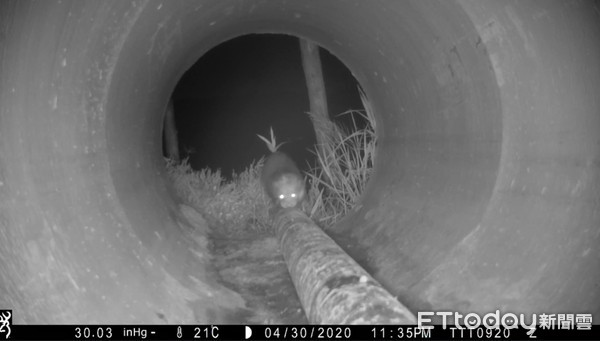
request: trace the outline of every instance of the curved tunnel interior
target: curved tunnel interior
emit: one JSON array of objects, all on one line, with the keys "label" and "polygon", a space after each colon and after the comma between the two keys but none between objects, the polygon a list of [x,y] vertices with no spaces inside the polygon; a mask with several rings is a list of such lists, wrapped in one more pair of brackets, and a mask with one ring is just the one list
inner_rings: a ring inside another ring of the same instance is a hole
[{"label": "curved tunnel interior", "polygon": [[247,33],[281,33],[309,38],[341,58],[366,91],[377,117],[379,150],[372,180],[355,211],[333,229],[333,238],[413,311],[444,310],[470,312],[508,311],[518,313],[586,312],[600,317],[599,277],[600,261],[600,104],[595,97],[600,84],[600,18],[596,3],[464,1],[327,1],[214,1],[170,2],[47,2],[7,1],[0,3],[0,107],[0,306],[13,308],[16,323],[210,323],[244,308],[243,298],[220,284],[205,248],[209,241],[200,216],[182,208],[167,180],[161,147],[162,114],[178,79],[200,56],[223,41]]}]

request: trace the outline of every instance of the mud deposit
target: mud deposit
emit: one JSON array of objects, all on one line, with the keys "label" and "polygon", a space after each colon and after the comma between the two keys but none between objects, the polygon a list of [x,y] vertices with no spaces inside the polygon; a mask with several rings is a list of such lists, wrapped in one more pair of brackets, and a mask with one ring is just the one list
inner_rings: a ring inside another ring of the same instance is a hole
[{"label": "mud deposit", "polygon": [[258,234],[253,232],[241,234],[231,237],[218,236],[213,239],[213,247],[214,265],[219,273],[224,285],[240,294],[246,301],[246,310],[241,311],[230,317],[235,323],[259,324],[304,324],[308,323],[280,251],[277,239],[266,233]]}]

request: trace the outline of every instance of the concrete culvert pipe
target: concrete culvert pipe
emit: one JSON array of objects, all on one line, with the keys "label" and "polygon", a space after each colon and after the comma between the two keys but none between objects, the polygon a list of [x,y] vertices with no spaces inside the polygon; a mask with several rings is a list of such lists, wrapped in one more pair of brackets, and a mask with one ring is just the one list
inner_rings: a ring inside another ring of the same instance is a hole
[{"label": "concrete culvert pipe", "polygon": [[334,228],[334,237],[390,292],[400,298],[412,311],[446,310],[462,312],[589,313],[600,319],[600,100],[600,9],[595,2],[532,1],[205,1],[63,1],[57,2],[1,1],[0,15],[0,307],[13,309],[14,323],[180,323],[219,322],[219,315],[232,314],[244,304],[215,278],[209,257],[202,257],[203,237],[190,238],[194,217],[181,211],[167,179],[161,152],[161,118],[177,79],[198,57],[222,41],[243,34],[260,32],[283,33],[309,38],[337,55],[352,71],[370,97],[377,117],[379,144],[374,176],[354,213]]}]

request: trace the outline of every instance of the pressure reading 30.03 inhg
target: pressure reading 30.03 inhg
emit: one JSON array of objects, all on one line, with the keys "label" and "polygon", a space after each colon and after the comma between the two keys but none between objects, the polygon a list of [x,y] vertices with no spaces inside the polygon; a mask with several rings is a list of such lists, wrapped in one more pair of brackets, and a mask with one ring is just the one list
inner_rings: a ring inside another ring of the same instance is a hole
[{"label": "pressure reading 30.03 inhg", "polygon": [[86,327],[75,327],[74,331],[75,331],[74,337],[77,339],[91,339],[89,338],[98,339],[111,339],[113,335],[111,327],[92,327],[94,328]]}]

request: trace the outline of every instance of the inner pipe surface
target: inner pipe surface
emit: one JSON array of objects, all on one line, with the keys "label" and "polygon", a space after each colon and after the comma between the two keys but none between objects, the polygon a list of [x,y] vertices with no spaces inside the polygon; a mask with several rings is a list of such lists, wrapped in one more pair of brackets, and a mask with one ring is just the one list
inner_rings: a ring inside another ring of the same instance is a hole
[{"label": "inner pipe surface", "polygon": [[64,1],[58,2],[2,1],[0,9],[0,307],[13,309],[14,323],[227,323],[244,304],[240,296],[221,285],[212,271],[202,219],[181,208],[166,179],[161,152],[162,115],[178,78],[205,52],[226,39],[249,33],[284,33],[309,38],[335,54],[349,67],[369,96],[377,116],[378,152],[374,175],[364,196],[353,213],[334,230],[336,236],[373,276],[414,311],[434,310],[536,312],[588,312],[600,319],[600,290],[598,284],[600,264],[600,102],[596,101],[600,80],[600,11],[594,2],[530,1],[525,2],[473,1],[272,1],[209,0],[172,2],[148,1]]}]

